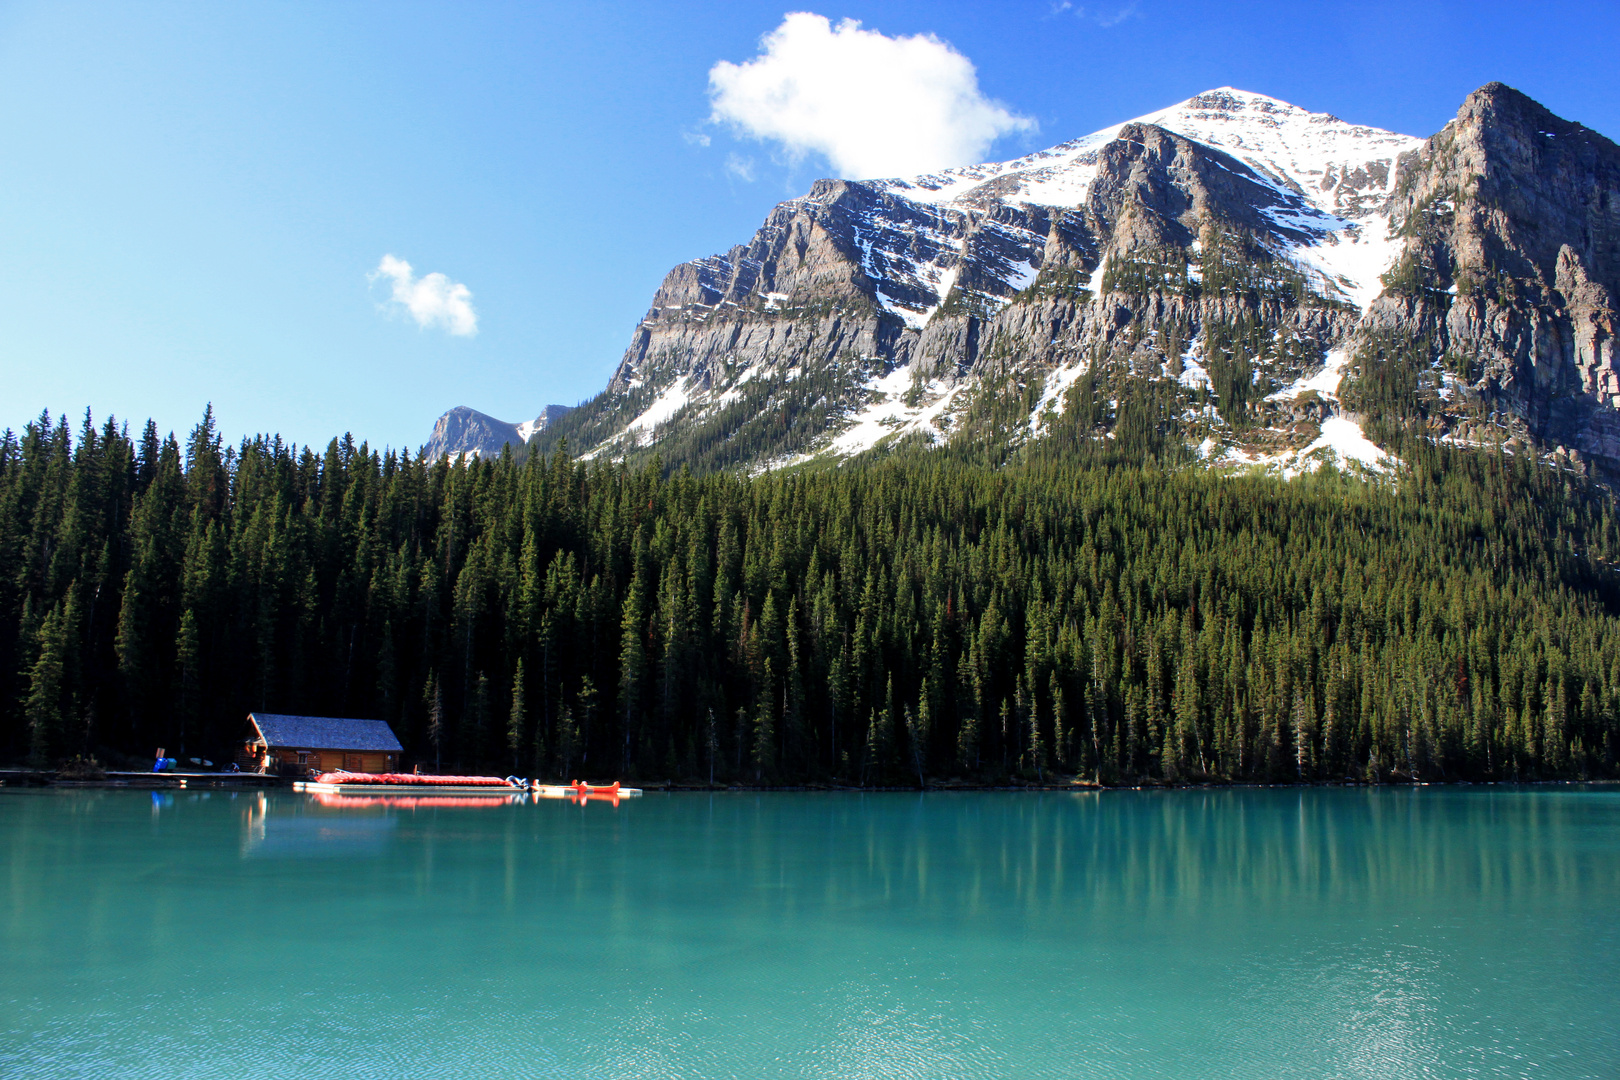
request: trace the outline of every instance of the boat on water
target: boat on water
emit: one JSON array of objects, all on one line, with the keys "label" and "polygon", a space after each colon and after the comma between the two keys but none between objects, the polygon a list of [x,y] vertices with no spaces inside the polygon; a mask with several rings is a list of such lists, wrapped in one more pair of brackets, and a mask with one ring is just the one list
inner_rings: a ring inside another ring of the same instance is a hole
[{"label": "boat on water", "polygon": [[619,782],[609,785],[589,785],[577,780],[569,785],[534,785],[531,790],[536,798],[561,799],[569,799],[582,804],[589,800],[611,801],[616,806],[620,798],[638,796],[642,795],[642,789],[622,787]]},{"label": "boat on water", "polygon": [[617,781],[611,785],[589,785],[577,780],[571,785],[548,785],[514,776],[504,777],[407,773],[368,773],[336,771],[322,773],[312,780],[294,782],[294,790],[316,794],[368,795],[401,794],[439,794],[475,797],[505,797],[527,792],[541,798],[572,798],[581,802],[592,799],[616,802],[619,798],[642,795],[641,789],[623,787]]}]

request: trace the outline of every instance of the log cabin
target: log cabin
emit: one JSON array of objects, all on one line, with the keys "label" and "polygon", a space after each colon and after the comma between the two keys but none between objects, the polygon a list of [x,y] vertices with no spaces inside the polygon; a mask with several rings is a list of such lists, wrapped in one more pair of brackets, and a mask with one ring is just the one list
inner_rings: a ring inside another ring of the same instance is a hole
[{"label": "log cabin", "polygon": [[341,770],[372,773],[397,771],[403,748],[385,720],[319,717],[261,713],[249,713],[250,734],[237,757],[238,766],[247,771],[305,776],[312,772]]}]

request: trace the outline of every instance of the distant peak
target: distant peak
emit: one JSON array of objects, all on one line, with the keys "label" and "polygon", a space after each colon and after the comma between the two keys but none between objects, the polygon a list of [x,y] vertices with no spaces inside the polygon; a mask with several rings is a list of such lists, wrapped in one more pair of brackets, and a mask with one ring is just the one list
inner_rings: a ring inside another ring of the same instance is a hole
[{"label": "distant peak", "polygon": [[1558,117],[1539,102],[1513,87],[1499,81],[1492,81],[1467,96],[1458,114],[1465,115],[1485,103],[1499,110],[1505,108],[1520,112],[1528,112],[1540,117],[1545,117],[1564,125],[1573,125],[1571,121]]},{"label": "distant peak", "polygon": [[1613,142],[1577,122],[1558,116],[1541,103],[1519,90],[1499,81],[1492,81],[1467,96],[1459,110],[1455,122],[1465,127],[1527,126],[1541,132],[1562,135],[1580,134],[1584,138],[1612,148]]},{"label": "distant peak", "polygon": [[1205,91],[1164,110],[1164,114],[1181,112],[1226,113],[1235,117],[1240,114],[1284,114],[1292,116],[1317,118],[1328,121],[1337,121],[1337,117],[1324,113],[1316,113],[1284,100],[1256,92],[1227,86]]},{"label": "distant peak", "polygon": [[1189,101],[1226,99],[1246,102],[1261,101],[1290,108],[1298,108],[1290,103],[1255,92],[1229,86],[1224,86],[1205,91],[1193,97]]}]

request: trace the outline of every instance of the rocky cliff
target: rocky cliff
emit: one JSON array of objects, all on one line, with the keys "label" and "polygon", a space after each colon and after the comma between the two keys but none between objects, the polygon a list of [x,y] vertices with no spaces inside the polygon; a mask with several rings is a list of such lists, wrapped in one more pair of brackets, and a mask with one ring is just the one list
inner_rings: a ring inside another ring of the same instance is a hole
[{"label": "rocky cliff", "polygon": [[1426,143],[1232,89],[1213,90],[1163,111],[1017,160],[904,179],[817,182],[806,196],[778,205],[748,244],[673,269],[655,296],[606,391],[541,435],[591,454],[750,468],[843,458],[902,443],[974,438],[1017,444],[1071,423],[1086,437],[1111,438],[1133,408],[1152,432],[1212,463],[1307,469],[1329,455],[1377,470],[1384,456],[1359,427],[1366,418],[1421,423],[1437,437],[1479,441],[1514,437],[1611,461],[1620,453],[1612,350],[1616,147],[1496,84],[1471,95],[1454,123]]},{"label": "rocky cliff", "polygon": [[1477,441],[1496,431],[1611,468],[1620,464],[1620,377],[1615,368],[1615,295],[1620,283],[1620,147],[1578,124],[1560,119],[1524,95],[1497,82],[1469,95],[1455,120],[1426,143],[1401,171],[1392,208],[1392,227],[1405,243],[1386,279],[1387,287],[1357,327],[1358,361],[1352,375],[1373,384],[1361,394],[1369,407],[1399,408],[1398,394],[1412,393],[1411,407],[1439,433]]}]

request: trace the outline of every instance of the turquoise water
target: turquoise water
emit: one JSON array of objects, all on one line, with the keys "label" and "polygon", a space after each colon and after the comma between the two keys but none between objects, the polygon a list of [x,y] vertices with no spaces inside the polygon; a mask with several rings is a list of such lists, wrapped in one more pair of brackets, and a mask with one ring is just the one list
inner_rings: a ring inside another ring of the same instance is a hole
[{"label": "turquoise water", "polygon": [[325,807],[295,793],[0,791],[0,1076],[11,1077],[1415,1077],[1620,1077],[1620,789],[1450,789],[1016,793],[652,795],[618,805],[547,802],[466,807]]}]

